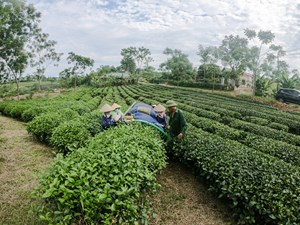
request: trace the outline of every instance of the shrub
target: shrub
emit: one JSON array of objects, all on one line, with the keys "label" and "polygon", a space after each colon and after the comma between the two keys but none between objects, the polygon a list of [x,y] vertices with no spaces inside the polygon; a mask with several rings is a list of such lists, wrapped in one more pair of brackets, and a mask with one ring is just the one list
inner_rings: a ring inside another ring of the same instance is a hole
[{"label": "shrub", "polygon": [[143,220],[147,220],[147,213],[148,207],[144,192],[153,190],[157,187],[155,174],[166,165],[166,159],[163,143],[159,136],[159,134],[150,127],[144,127],[139,124],[132,124],[112,128],[94,137],[86,148],[82,148],[68,155],[64,159],[60,153],[52,164],[49,171],[43,178],[37,193],[45,199],[45,205],[41,218],[51,223],[71,224],[80,221],[86,224],[138,224]]},{"label": "shrub", "polygon": [[43,142],[49,143],[52,134],[54,130],[59,124],[63,122],[63,119],[62,119],[60,114],[56,112],[48,112],[50,113],[45,113],[40,115],[36,117],[30,122],[27,125],[27,131],[40,141]]},{"label": "shrub", "polygon": [[212,185],[212,189],[218,192],[220,196],[230,200],[232,205],[241,224],[300,224],[300,191],[299,187],[300,177],[300,172],[299,167],[296,167],[270,156],[254,150],[234,141],[223,139],[218,136],[207,133],[193,127],[189,126],[184,143],[174,148],[173,154],[184,161],[186,164],[195,166],[199,175],[206,179]]},{"label": "shrub", "polygon": [[90,133],[93,137],[94,136],[102,131],[102,125],[101,127],[102,119],[102,118],[99,112],[97,111],[93,111],[95,112],[87,113],[83,116],[82,116],[80,120],[81,120],[86,128]]},{"label": "shrub", "polygon": [[289,131],[289,127],[285,125],[278,123],[273,122],[269,124],[268,123],[268,127],[270,127],[274,129],[281,130],[287,132]]},{"label": "shrub", "polygon": [[85,128],[85,124],[81,122],[77,121],[68,121],[61,124],[56,128],[55,128],[53,133],[50,139],[50,144],[55,147],[58,151],[64,153],[62,154],[66,154],[84,146],[88,141],[90,137],[90,135],[89,131]]},{"label": "shrub", "polygon": [[36,106],[32,106],[27,109],[22,113],[21,117],[23,121],[28,122],[32,120],[37,116],[45,112],[50,111],[49,107]]}]

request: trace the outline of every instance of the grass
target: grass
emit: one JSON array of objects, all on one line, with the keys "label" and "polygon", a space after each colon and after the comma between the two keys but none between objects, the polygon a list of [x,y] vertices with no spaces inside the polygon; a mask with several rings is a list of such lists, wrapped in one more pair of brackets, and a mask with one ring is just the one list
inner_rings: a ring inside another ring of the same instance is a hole
[{"label": "grass", "polygon": [[40,200],[34,199],[31,193],[38,183],[38,179],[40,172],[45,170],[53,158],[52,150],[48,147],[35,142],[27,133],[24,124],[9,118],[0,116],[0,124],[2,124],[1,136],[1,140],[6,140],[0,142],[0,181],[1,179],[0,188],[0,225],[27,224],[41,224],[36,213],[33,213],[32,208],[39,203]]},{"label": "grass", "polygon": [[170,161],[167,167],[158,178],[161,187],[156,195],[153,196],[153,209],[157,217],[150,223],[153,225],[159,224],[168,225],[204,225],[208,224],[213,225],[219,225],[234,224],[231,212],[227,205],[211,193],[208,191],[208,187],[197,180],[190,169],[178,162]]}]

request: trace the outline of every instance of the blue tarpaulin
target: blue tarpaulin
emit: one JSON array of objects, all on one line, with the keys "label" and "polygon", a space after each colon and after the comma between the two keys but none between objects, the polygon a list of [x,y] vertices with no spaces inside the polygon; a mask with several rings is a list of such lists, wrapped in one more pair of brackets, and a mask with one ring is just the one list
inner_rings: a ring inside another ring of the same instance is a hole
[{"label": "blue tarpaulin", "polygon": [[129,113],[131,113],[136,121],[140,121],[155,125],[158,128],[163,131],[163,125],[157,121],[155,111],[154,111],[152,106],[141,102],[137,103],[136,103],[129,109]]}]

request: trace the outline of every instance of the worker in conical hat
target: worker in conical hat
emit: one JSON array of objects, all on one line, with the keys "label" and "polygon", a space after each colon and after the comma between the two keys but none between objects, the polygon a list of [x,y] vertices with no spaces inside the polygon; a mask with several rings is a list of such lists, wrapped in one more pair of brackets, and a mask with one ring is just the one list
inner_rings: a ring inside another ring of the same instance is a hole
[{"label": "worker in conical hat", "polygon": [[103,130],[105,130],[109,128],[115,124],[115,122],[113,118],[112,117],[111,113],[113,110],[113,109],[110,105],[106,104],[100,109],[100,112],[103,112],[102,119],[102,126]]},{"label": "worker in conical hat", "polygon": [[167,123],[167,117],[165,113],[166,108],[163,105],[160,104],[156,105],[153,109],[156,113],[156,120],[161,124],[163,128],[165,128]]},{"label": "worker in conical hat", "polygon": [[176,102],[172,100],[168,100],[166,103],[166,108],[167,106],[169,113],[168,111],[169,122],[168,127],[167,127],[172,138],[178,137],[176,138],[181,139],[184,137],[185,132],[187,128],[187,124],[182,111],[177,108],[177,104]]},{"label": "worker in conical hat", "polygon": [[118,122],[123,120],[123,116],[124,116],[122,112],[121,111],[121,106],[116,103],[113,103],[112,108],[113,108],[112,115],[115,122]]}]

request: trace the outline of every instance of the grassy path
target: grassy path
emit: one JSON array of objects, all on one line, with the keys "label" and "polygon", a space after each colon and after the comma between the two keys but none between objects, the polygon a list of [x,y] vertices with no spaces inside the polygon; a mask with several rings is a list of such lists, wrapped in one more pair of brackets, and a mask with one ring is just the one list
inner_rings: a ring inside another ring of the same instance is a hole
[{"label": "grassy path", "polygon": [[37,201],[31,197],[31,192],[38,182],[38,176],[41,171],[45,170],[53,158],[53,154],[51,148],[36,142],[26,131],[25,124],[10,118],[0,116],[0,225],[25,224],[39,224],[35,215],[30,212],[31,205]]},{"label": "grassy path", "polygon": [[155,220],[150,224],[169,225],[223,225],[234,224],[232,213],[228,208],[228,205],[209,192],[207,187],[197,180],[190,169],[177,162],[170,161],[167,167],[158,178],[161,187],[158,193],[154,197],[153,209],[157,215]]},{"label": "grassy path", "polygon": [[[47,168],[53,157],[52,149],[35,141],[27,132],[24,123],[0,115],[0,225],[7,225],[22,224],[27,225],[41,224],[36,215],[30,212],[31,206],[38,202],[31,197],[31,192],[38,182],[38,177],[39,173]],[[170,161],[167,167],[158,178],[161,187],[158,192],[153,197],[153,209],[157,215],[151,224],[170,225],[224,225],[228,224],[232,221],[230,212],[223,203],[207,191],[207,188],[197,181],[191,170],[180,164]]]}]

